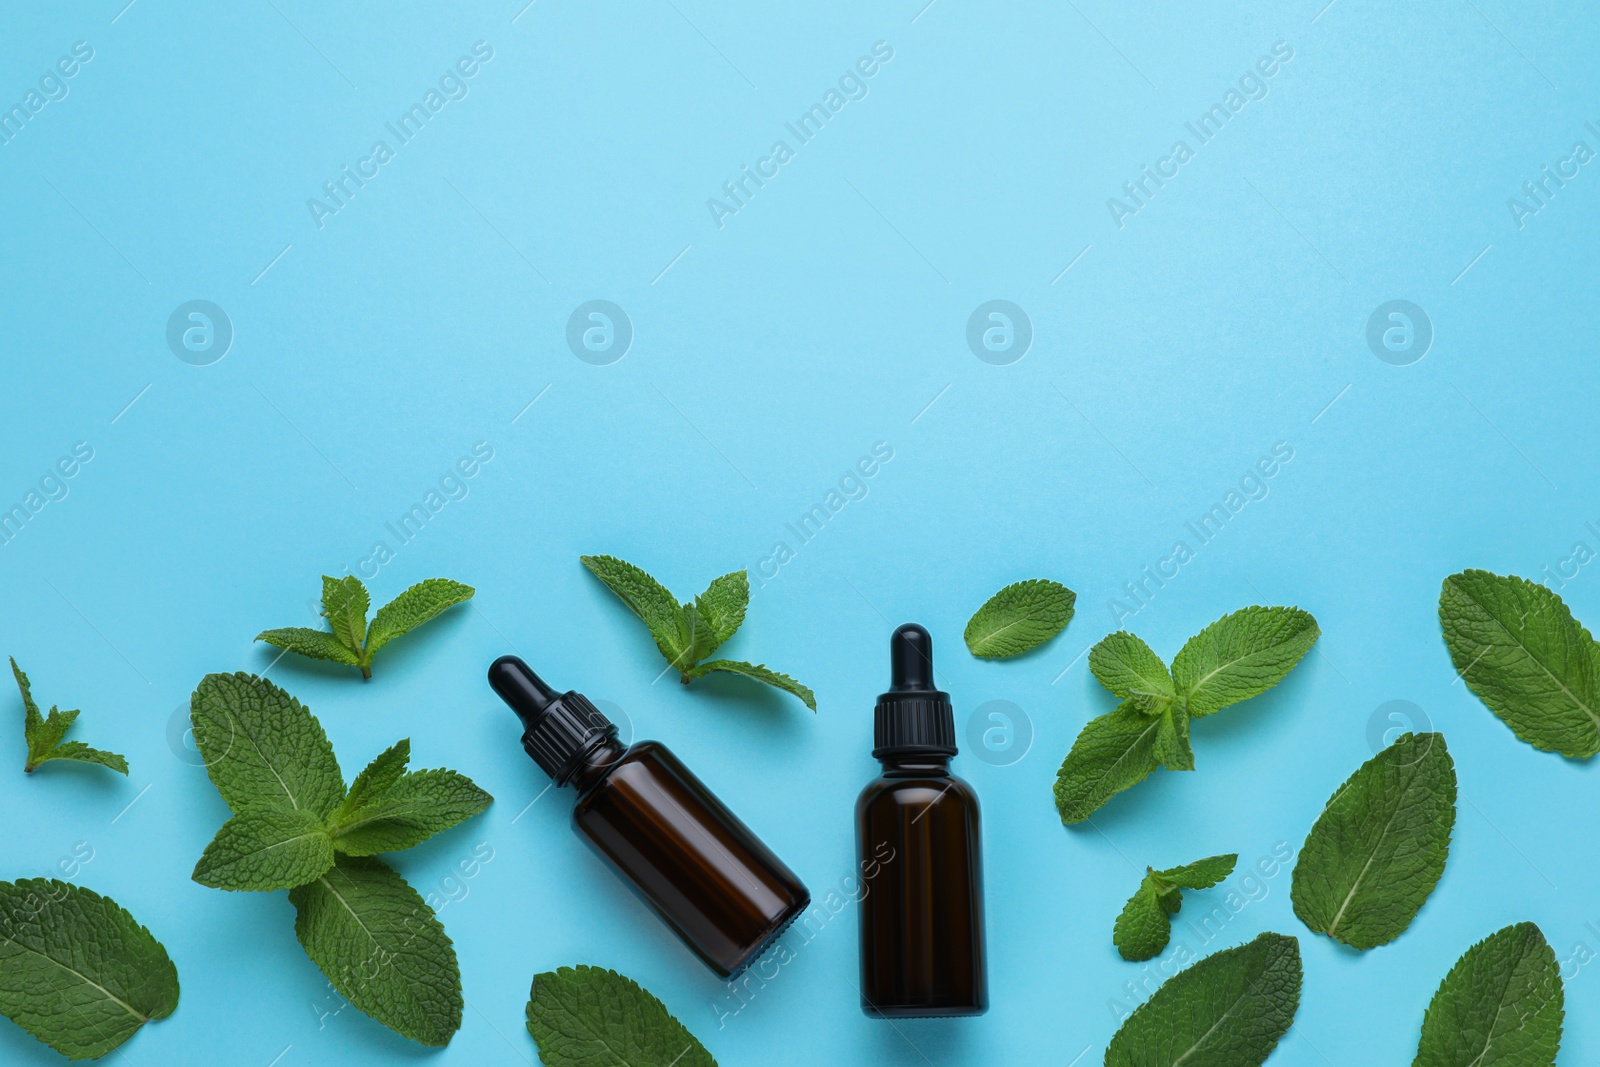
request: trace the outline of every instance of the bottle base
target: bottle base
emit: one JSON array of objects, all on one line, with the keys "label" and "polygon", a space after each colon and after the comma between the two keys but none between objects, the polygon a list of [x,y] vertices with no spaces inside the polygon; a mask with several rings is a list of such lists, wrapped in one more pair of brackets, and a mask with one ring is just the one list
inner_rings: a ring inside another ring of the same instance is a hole
[{"label": "bottle base", "polygon": [[718,967],[719,976],[730,981],[738,976],[765,953],[800,916],[804,914],[812,901],[808,892],[788,909],[779,915],[768,928],[748,950],[724,973]]},{"label": "bottle base", "polygon": [[987,1004],[979,1006],[969,1004],[941,1006],[937,1005],[873,1005],[863,1002],[862,1007],[863,1013],[870,1018],[891,1019],[920,1018],[956,1018],[981,1016],[987,1012]]}]

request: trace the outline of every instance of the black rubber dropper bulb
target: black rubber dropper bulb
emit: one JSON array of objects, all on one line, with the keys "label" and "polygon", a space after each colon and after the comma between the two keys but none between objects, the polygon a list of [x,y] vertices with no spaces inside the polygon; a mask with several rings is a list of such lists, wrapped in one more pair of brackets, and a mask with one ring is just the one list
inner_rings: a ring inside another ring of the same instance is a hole
[{"label": "black rubber dropper bulb", "polygon": [[518,657],[508,655],[497,658],[489,668],[488,679],[492,688],[514,711],[526,729],[533,729],[551,704],[560,696]]},{"label": "black rubber dropper bulb", "polygon": [[907,623],[896,629],[891,638],[891,692],[932,691],[932,639],[927,630],[919,624]]}]

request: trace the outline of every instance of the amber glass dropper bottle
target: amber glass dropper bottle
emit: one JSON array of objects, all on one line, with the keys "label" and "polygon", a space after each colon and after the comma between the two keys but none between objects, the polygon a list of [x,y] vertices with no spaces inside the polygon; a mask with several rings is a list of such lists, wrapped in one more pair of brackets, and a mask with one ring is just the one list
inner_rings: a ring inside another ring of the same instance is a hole
[{"label": "amber glass dropper bottle", "polygon": [[517,656],[497,658],[487,672],[492,689],[516,712],[524,727],[523,748],[556,784],[577,790],[573,829],[718,976],[732,977],[744,969],[809,905],[810,895],[797,876],[661,743],[644,740],[625,747],[617,739],[617,728],[586,698],[577,692],[556,693]]},{"label": "amber glass dropper bottle", "polygon": [[978,800],[970,785],[950,773],[949,762],[957,752],[952,709],[948,694],[934,688],[931,637],[922,626],[907,623],[893,632],[890,645],[892,683],[876,704],[874,757],[881,761],[883,773],[862,791],[856,807],[857,844],[863,882],[860,911],[862,1009],[868,1016],[886,1018],[979,1015],[988,1008]]}]

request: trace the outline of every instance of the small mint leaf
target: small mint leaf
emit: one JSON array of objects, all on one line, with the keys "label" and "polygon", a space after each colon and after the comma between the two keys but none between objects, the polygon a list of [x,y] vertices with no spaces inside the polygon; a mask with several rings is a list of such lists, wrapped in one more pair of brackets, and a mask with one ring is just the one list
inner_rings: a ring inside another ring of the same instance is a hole
[{"label": "small mint leaf", "polygon": [[1190,716],[1199,718],[1263,693],[1281,681],[1314,644],[1321,632],[1311,614],[1297,608],[1252,606],[1236,611],[1212,623],[1186,643],[1174,660],[1171,673],[1179,694],[1186,699]]},{"label": "small mint leaf", "polygon": [[700,678],[712,672],[732,673],[752,678],[796,696],[813,712],[817,710],[814,692],[808,687],[789,676],[759,664],[729,660],[715,660],[692,667],[684,673],[690,678]]},{"label": "small mint leaf", "polygon": [[1044,579],[1032,579],[1011,584],[998,591],[972,616],[965,629],[964,637],[971,654],[983,658],[1009,658],[1039,647],[1062,632],[1073,616],[1076,594],[1060,583]]},{"label": "small mint leaf", "polygon": [[368,592],[359,579],[351,574],[338,579],[323,575],[322,614],[329,622],[332,633],[339,643],[355,653],[360,653],[367,628],[367,615],[370,604]]},{"label": "small mint leaf", "polygon": [[325,874],[334,864],[334,849],[322,820],[309,810],[267,807],[245,810],[225,823],[205,850],[192,873],[192,879],[201,885],[231,891],[269,891],[300,886]]},{"label": "small mint leaf", "polygon": [[25,718],[24,729],[27,752],[24,767],[25,772],[30,773],[46,762],[61,760],[90,763],[106,767],[126,775],[128,767],[125,757],[115,753],[93,748],[79,741],[65,742],[64,738],[80,714],[78,710],[62,710],[52,705],[47,718],[42,716],[32,696],[29,681],[12,658],[10,664],[24,704]]},{"label": "small mint leaf", "polygon": [[288,627],[264,631],[256,636],[256,640],[266,642],[274,646],[306,657],[333,661],[352,666],[359,666],[359,655],[345,646],[331,633],[303,627]]},{"label": "small mint leaf", "polygon": [[333,828],[333,846],[343,854],[360,856],[405,850],[484,811],[494,799],[465,776],[450,770],[424,770],[404,774],[383,790],[348,812],[336,816]]},{"label": "small mint leaf", "polygon": [[705,592],[695,598],[694,606],[699,617],[708,627],[708,636],[696,648],[695,662],[705,658],[733,636],[743,622],[749,599],[749,585],[747,572],[743,569],[716,578],[709,585]]},{"label": "small mint leaf", "polygon": [[376,651],[391,641],[419,627],[450,608],[471,599],[476,591],[472,587],[449,579],[432,578],[411,586],[377,611],[366,634],[361,663],[369,666]]},{"label": "small mint leaf", "polygon": [[1103,638],[1089,652],[1089,664],[1091,671],[1104,687],[1120,698],[1143,696],[1155,703],[1172,700],[1175,694],[1172,678],[1166,666],[1153,650],[1140,638],[1126,631],[1120,631]]},{"label": "small mint leaf", "polygon": [[580,562],[620,598],[646,625],[658,648],[671,665],[681,671],[692,665],[690,642],[686,638],[682,607],[665,587],[641,568],[611,556],[586,556],[580,556]]},{"label": "small mint leaf", "polygon": [[1063,823],[1081,823],[1118,793],[1141,782],[1161,764],[1156,754],[1158,732],[1164,719],[1143,714],[1130,698],[1113,711],[1086,722],[1058,773],[1053,793]]},{"label": "small mint leaf", "polygon": [[361,806],[380,797],[404,775],[410,758],[410,742],[408,737],[396,743],[373,759],[369,765],[357,776],[330,822],[336,825]]}]

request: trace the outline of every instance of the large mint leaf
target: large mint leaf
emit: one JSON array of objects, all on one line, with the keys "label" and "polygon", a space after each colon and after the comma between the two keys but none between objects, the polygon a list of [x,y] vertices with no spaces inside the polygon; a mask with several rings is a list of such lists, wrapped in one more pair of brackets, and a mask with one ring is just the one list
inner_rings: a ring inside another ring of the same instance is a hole
[{"label": "large mint leaf", "polygon": [[296,887],[323,875],[334,863],[334,847],[322,819],[307,809],[264,807],[244,810],[224,824],[197,863],[191,879],[209,887],[237,891],[267,891]]},{"label": "large mint leaf", "polygon": [[1257,1067],[1265,1061],[1292,1023],[1299,1003],[1302,975],[1298,944],[1294,938],[1268,932],[1247,944],[1210,955],[1169,979],[1125,1021],[1110,1043],[1104,1058],[1105,1067]]},{"label": "large mint leaf", "polygon": [[1247,607],[1218,619],[1188,641],[1173,660],[1172,676],[1179,694],[1186,700],[1190,716],[1201,717],[1266,692],[1284,678],[1312,646],[1321,632],[1313,616],[1299,608]]},{"label": "large mint leaf", "polygon": [[452,943],[425,900],[397,873],[373,858],[340,857],[335,867],[314,882],[291,890],[290,899],[297,911],[295,931],[302,946],[339,993],[355,1007],[401,1035],[429,1046],[445,1046],[460,1026],[463,1006],[459,969]]},{"label": "large mint leaf", "polygon": [[235,814],[253,806],[273,806],[308,810],[324,820],[336,809],[344,794],[344,784],[333,750],[321,726],[308,709],[279,687],[252,674],[207,674],[191,697],[191,720],[195,743],[206,763],[209,776]]},{"label": "large mint leaf", "polygon": [[676,600],[668,590],[641,568],[611,556],[580,556],[580,561],[623,601],[646,625],[659,649],[673,667],[683,670],[692,665],[692,636],[685,631],[684,614]]},{"label": "large mint leaf", "polygon": [[1481,570],[1467,570],[1444,579],[1438,610],[1445,641],[1456,669],[1468,687],[1527,744],[1573,758],[1587,759],[1600,751],[1600,667],[1590,633],[1575,619],[1561,598],[1547,588],[1521,578],[1497,575]]},{"label": "large mint leaf", "polygon": [[1564,1014],[1564,993],[1557,958],[1538,927],[1529,921],[1504,928],[1468,949],[1447,974],[1426,1011],[1414,1067],[1554,1067],[1560,1044]]},{"label": "large mint leaf", "polygon": [[615,972],[587,965],[536,974],[526,1011],[527,1027],[537,1044],[540,1061],[548,1067],[717,1067],[711,1055],[659,1000],[630,979]]},{"label": "large mint leaf", "polygon": [[26,879],[0,883],[0,1013],[71,1060],[102,1057],[125,1042],[146,1022],[167,1017],[176,1007],[180,993],[177,973],[162,945],[125,910],[109,898],[58,880]]},{"label": "large mint leaf", "polygon": [[965,641],[972,655],[984,658],[1006,658],[1018,655],[1043,645],[1063,631],[1073,615],[1076,594],[1060,583],[1046,579],[1032,579],[1011,584],[1001,589],[982,605],[969,621],[964,632]]},{"label": "large mint leaf", "polygon": [[1333,796],[1313,826],[1297,860],[1292,877],[1291,898],[1295,912],[1308,927],[1362,951],[1385,944],[1399,936],[1411,924],[1444,871],[1455,817],[1456,781],[1454,766],[1441,733],[1405,734],[1357,770]]},{"label": "large mint leaf", "polygon": [[1113,711],[1089,721],[1083,728],[1058,773],[1054,793],[1059,814],[1065,823],[1077,823],[1086,819],[1119,792],[1140,782],[1159,766],[1155,748],[1162,719],[1143,714],[1130,698]]}]

